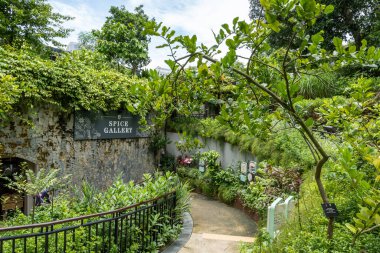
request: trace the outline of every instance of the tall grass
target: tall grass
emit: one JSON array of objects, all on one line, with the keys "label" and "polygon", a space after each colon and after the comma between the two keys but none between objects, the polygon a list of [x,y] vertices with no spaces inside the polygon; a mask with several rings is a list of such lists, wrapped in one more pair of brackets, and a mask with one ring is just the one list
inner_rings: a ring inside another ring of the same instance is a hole
[{"label": "tall grass", "polygon": [[333,73],[323,73],[325,74],[307,76],[301,79],[299,83],[299,95],[302,95],[305,99],[326,98],[341,94],[342,89],[337,81],[337,76]]}]

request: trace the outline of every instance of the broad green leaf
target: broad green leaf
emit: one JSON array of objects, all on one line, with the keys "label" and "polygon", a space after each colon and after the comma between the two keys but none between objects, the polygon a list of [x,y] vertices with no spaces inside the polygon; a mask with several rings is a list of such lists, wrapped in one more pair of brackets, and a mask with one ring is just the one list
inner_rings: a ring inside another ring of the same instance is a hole
[{"label": "broad green leaf", "polygon": [[380,157],[376,158],[373,162],[373,166],[374,165],[376,169],[380,171]]},{"label": "broad green leaf", "polygon": [[356,46],[354,45],[350,46],[349,47],[349,53],[353,53],[356,52]]},{"label": "broad green leaf", "polygon": [[227,39],[226,41],[226,45],[227,45],[229,49],[235,49],[236,48],[235,41],[232,39]]},{"label": "broad green leaf", "polygon": [[208,66],[204,63],[202,64],[198,67],[198,73],[203,76],[206,76],[208,73]]},{"label": "broad green leaf", "polygon": [[319,44],[319,43],[324,41],[324,39],[322,35],[320,34],[322,33],[318,33],[313,35],[312,35],[311,39],[314,44]]},{"label": "broad green leaf", "polygon": [[334,10],[334,6],[332,5],[328,5],[324,10],[324,14],[327,14],[325,15],[332,13]]},{"label": "broad green leaf", "polygon": [[311,127],[314,123],[314,120],[312,118],[308,118],[305,122],[305,124],[307,127]]},{"label": "broad green leaf", "polygon": [[260,0],[261,5],[267,10],[270,9],[271,5],[270,0]]},{"label": "broad green leaf", "polygon": [[273,23],[269,24],[269,27],[274,31],[278,33],[279,31],[280,33],[281,28],[280,30],[280,25],[281,25],[279,21],[277,20]]},{"label": "broad green leaf", "polygon": [[176,63],[172,60],[168,59],[164,61],[166,62],[165,63],[169,66],[171,70],[174,70],[175,68]]},{"label": "broad green leaf", "polygon": [[266,21],[270,24],[271,24],[277,21],[277,16],[271,13],[268,12],[266,13],[265,14]]},{"label": "broad green leaf", "polygon": [[344,53],[344,49],[342,45],[342,39],[337,37],[334,37],[333,39],[333,43],[335,47],[337,52],[340,53]]},{"label": "broad green leaf", "polygon": [[170,46],[167,44],[163,44],[155,47],[159,49],[160,48],[164,48]]},{"label": "broad green leaf", "polygon": [[303,9],[307,12],[315,12],[316,8],[316,4],[315,0],[300,0],[300,3]]},{"label": "broad green leaf", "polygon": [[136,111],[134,107],[130,105],[127,105],[127,110],[132,113],[134,113]]},{"label": "broad green leaf", "polygon": [[347,223],[344,225],[354,234],[356,234],[358,230],[356,227],[351,224]]},{"label": "broad green leaf", "polygon": [[229,28],[228,24],[223,24],[222,26],[229,35],[231,32],[230,28]]}]

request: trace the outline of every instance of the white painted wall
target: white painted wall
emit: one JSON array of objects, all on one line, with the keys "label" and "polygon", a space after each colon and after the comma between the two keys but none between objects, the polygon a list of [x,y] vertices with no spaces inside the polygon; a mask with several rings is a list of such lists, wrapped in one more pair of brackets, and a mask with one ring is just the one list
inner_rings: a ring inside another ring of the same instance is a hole
[{"label": "white painted wall", "polygon": [[[204,143],[205,147],[200,151],[203,152],[211,150],[214,150],[220,153],[221,157],[220,161],[223,168],[232,167],[240,167],[240,162],[243,161],[249,162],[248,161],[254,160],[255,157],[250,153],[241,151],[237,146],[232,145],[229,143],[223,142],[208,138],[196,137]],[[175,142],[179,141],[179,137],[177,133],[167,132],[167,138],[172,142],[167,145],[167,152],[172,155],[176,157],[180,155],[180,152],[176,149]]]}]

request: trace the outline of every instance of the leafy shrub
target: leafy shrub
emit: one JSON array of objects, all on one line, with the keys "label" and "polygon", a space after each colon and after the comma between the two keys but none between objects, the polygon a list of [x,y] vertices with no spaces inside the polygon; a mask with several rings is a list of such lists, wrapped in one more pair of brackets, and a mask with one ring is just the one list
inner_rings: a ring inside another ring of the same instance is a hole
[{"label": "leafy shrub", "polygon": [[243,201],[243,204],[247,207],[258,212],[261,216],[265,215],[266,209],[269,205],[276,197],[277,196],[270,196],[266,194],[266,188],[273,182],[269,179],[265,179],[257,177],[255,183],[251,182],[248,187],[247,187],[242,190],[241,189],[240,195]]},{"label": "leafy shrub", "polygon": [[353,188],[342,190],[344,188],[350,188],[344,183],[340,185],[342,181],[339,176],[333,177],[329,176],[328,184],[337,188],[336,191],[340,191],[340,195],[334,195],[330,196],[330,201],[336,204],[339,212],[339,215],[335,222],[334,235],[332,242],[328,240],[326,234],[326,225],[327,223],[320,206],[321,201],[317,186],[314,181],[312,173],[307,173],[303,176],[305,180],[301,187],[300,198],[295,209],[294,209],[288,222],[284,224],[275,240],[271,242],[268,238],[263,240],[257,240],[256,243],[243,245],[240,252],[290,252],[294,253],[302,252],[306,253],[311,252],[335,252],[333,253],[377,252],[380,245],[379,237],[380,232],[375,230],[370,233],[362,234],[355,245],[352,244],[353,238],[349,230],[344,224],[347,221],[352,217],[352,211],[345,211],[353,208],[358,209],[351,200],[356,190]]},{"label": "leafy shrub", "polygon": [[[11,48],[0,47],[0,80],[5,79],[2,77],[12,77],[12,84],[19,89],[14,94],[14,100],[11,104],[23,103],[19,108],[26,108],[37,103],[48,104],[54,104],[59,109],[63,111],[80,108],[90,110],[106,110],[119,109],[131,103],[130,92],[140,85],[146,85],[145,81],[129,77],[111,68],[101,56],[95,52],[81,50],[75,51],[69,54],[63,53],[54,61],[37,56],[32,52],[25,50],[15,50]],[[16,96],[22,92],[23,96]]]},{"label": "leafy shrub", "polygon": [[216,186],[210,181],[202,180],[199,183],[199,187],[202,193],[209,197],[214,197],[216,194],[216,190],[217,190]]},{"label": "leafy shrub", "polygon": [[186,154],[187,155],[195,155],[195,152],[200,149],[204,147],[204,145],[199,139],[194,137],[190,135],[185,132],[184,131],[182,135],[180,135],[179,134],[180,140],[175,143],[176,147],[180,152],[182,156]]},{"label": "leafy shrub", "polygon": [[232,187],[240,184],[240,181],[238,176],[234,170],[229,168],[227,169],[220,170],[215,176],[214,179],[215,184],[219,186],[220,185],[227,185]]},{"label": "leafy shrub", "polygon": [[176,167],[176,161],[174,156],[167,154],[163,155],[162,154],[160,161],[160,166],[161,170],[166,171],[174,171]]},{"label": "leafy shrub", "polygon": [[218,198],[223,202],[227,204],[233,204],[238,195],[238,190],[240,189],[236,186],[224,184],[221,184],[218,188]]},{"label": "leafy shrub", "polygon": [[[56,202],[56,206],[52,215],[49,205],[37,207],[35,218],[37,222],[44,222],[51,221],[52,217],[59,219],[75,217],[95,212],[108,211],[140,202],[160,196],[173,190],[176,190],[176,198],[177,200],[175,210],[176,223],[172,227],[173,221],[171,215],[161,215],[157,213],[144,211],[138,215],[138,220],[131,218],[123,221],[129,225],[128,234],[128,243],[129,247],[122,252],[132,252],[141,251],[141,244],[147,245],[143,252],[156,252],[169,241],[177,237],[180,232],[182,213],[189,210],[189,190],[188,185],[179,183],[178,178],[171,173],[167,173],[163,175],[157,174],[153,176],[148,174],[144,174],[144,180],[142,184],[137,185],[133,182],[123,183],[121,177],[117,178],[113,184],[104,192],[98,191],[85,181],[81,188],[77,189],[74,197],[70,199],[69,195],[60,195]],[[34,244],[29,242],[24,245],[22,241],[17,241],[16,246],[16,252],[21,252],[25,246],[29,253],[33,251],[43,252],[47,246],[49,252],[64,251],[64,241],[67,248],[66,252],[86,252],[91,251],[96,248],[101,249],[104,247],[110,252],[120,252],[118,245],[114,244],[114,238],[112,233],[101,236],[95,236],[97,232],[106,229],[112,230],[116,229],[114,224],[100,223],[100,226],[86,227],[80,227],[75,230],[75,237],[72,231],[57,234],[56,239],[51,239],[47,245],[44,244],[45,237],[40,237],[36,249]],[[17,212],[14,217],[4,222],[5,226],[25,225],[29,223],[31,219],[20,212]],[[2,249],[6,252],[12,252],[12,240],[3,242]],[[24,231],[4,232],[1,236],[10,236],[25,232]],[[157,231],[156,238],[154,242],[147,232],[147,231]],[[55,225],[55,229],[59,229],[67,224]],[[145,220],[142,224],[140,219]],[[89,198],[93,198],[91,203]],[[104,218],[110,218],[105,215]],[[122,236],[119,240],[123,240]]]}]

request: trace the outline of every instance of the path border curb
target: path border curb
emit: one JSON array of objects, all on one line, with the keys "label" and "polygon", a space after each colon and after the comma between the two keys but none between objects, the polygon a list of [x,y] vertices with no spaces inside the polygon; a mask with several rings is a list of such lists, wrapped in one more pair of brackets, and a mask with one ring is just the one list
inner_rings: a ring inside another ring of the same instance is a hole
[{"label": "path border curb", "polygon": [[175,241],[171,244],[164,250],[160,253],[176,253],[181,249],[184,247],[184,246],[189,240],[192,234],[193,226],[193,220],[190,214],[191,213],[185,212],[183,215],[183,227],[181,233],[176,241]]}]

